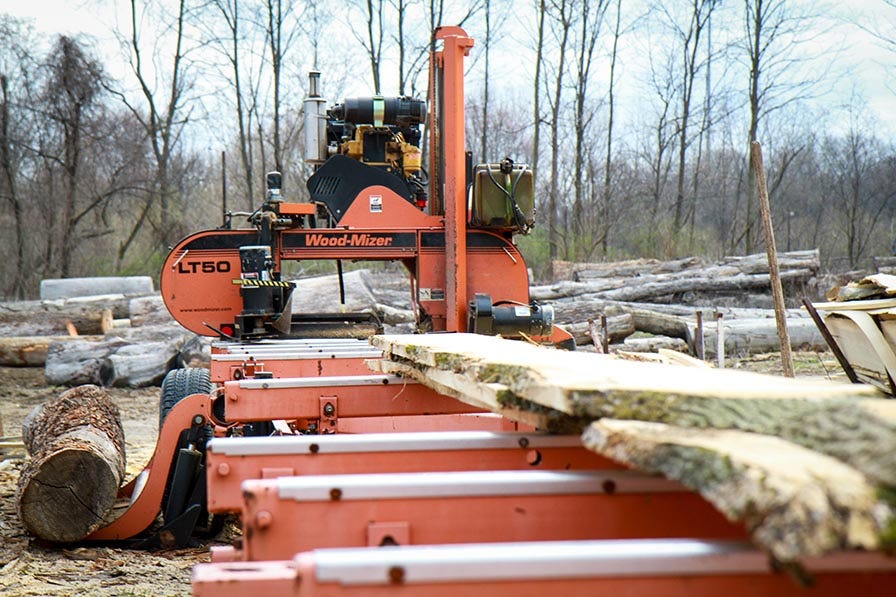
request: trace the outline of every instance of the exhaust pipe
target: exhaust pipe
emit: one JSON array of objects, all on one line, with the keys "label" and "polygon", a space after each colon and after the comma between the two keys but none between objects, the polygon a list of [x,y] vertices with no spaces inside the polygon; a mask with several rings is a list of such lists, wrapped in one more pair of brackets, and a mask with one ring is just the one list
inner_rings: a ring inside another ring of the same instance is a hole
[{"label": "exhaust pipe", "polygon": [[322,164],[327,158],[326,113],[325,106],[326,100],[319,95],[319,87],[320,71],[309,71],[309,88],[308,95],[303,103],[304,119],[304,156],[305,162],[316,166]]}]

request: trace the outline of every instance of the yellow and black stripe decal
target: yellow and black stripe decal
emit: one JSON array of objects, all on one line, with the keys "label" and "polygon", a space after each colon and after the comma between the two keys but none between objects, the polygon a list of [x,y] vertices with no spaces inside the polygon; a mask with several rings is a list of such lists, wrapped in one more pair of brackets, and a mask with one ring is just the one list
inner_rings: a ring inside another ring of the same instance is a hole
[{"label": "yellow and black stripe decal", "polygon": [[238,285],[246,287],[281,287],[286,288],[291,286],[291,282],[269,280],[247,279],[233,279],[232,282],[234,285]]}]

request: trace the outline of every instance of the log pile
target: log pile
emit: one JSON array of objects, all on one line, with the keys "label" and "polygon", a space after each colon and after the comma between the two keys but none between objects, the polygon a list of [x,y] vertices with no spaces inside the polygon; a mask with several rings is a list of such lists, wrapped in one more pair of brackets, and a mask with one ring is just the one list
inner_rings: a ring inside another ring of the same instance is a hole
[{"label": "log pile", "polygon": [[459,399],[549,431],[583,432],[583,442],[594,450],[636,468],[665,475],[696,490],[733,521],[743,522],[757,544],[783,562],[840,549],[882,549],[892,547],[892,530],[896,521],[896,402],[881,399],[878,390],[867,386],[779,378],[744,372],[624,361],[609,355],[565,352],[492,337],[453,334],[414,336],[375,336],[371,342],[385,351],[384,360],[370,363],[377,370],[404,375]]},{"label": "log pile", "polygon": [[[716,356],[718,349],[718,327],[722,325],[726,355],[753,354],[780,350],[771,303],[767,258],[764,253],[740,257],[728,257],[716,263],[708,263],[696,257],[671,261],[637,260],[612,263],[583,263],[555,262],[555,271],[560,277],[554,284],[532,287],[532,299],[552,303],[559,324],[573,332],[579,345],[593,343],[588,328],[581,323],[604,315],[610,318],[631,315],[632,331],[684,340],[693,355],[696,351],[698,310],[702,315],[706,357]],[[817,294],[816,283],[820,262],[818,250],[786,252],[779,255],[779,264],[787,296],[793,308],[786,310],[792,348],[806,350],[825,350],[825,342],[807,313],[797,308],[803,296]]]},{"label": "log pile", "polygon": [[[192,363],[196,365],[206,362],[209,342],[185,330],[170,316],[159,293],[146,294],[147,287],[152,292],[151,280],[143,277],[46,280],[41,284],[43,300],[0,302],[0,366],[43,366],[50,384],[71,386],[83,384],[138,387],[158,384],[170,369]],[[100,291],[109,291],[113,294],[95,294]],[[88,296],[72,296],[82,292]]]},{"label": "log pile", "polygon": [[25,527],[37,537],[54,542],[72,542],[82,539],[101,526],[105,515],[113,505],[125,473],[125,440],[118,409],[102,389],[90,385],[73,388],[32,411],[23,423],[23,440],[30,456],[19,477],[16,495],[18,513]]}]

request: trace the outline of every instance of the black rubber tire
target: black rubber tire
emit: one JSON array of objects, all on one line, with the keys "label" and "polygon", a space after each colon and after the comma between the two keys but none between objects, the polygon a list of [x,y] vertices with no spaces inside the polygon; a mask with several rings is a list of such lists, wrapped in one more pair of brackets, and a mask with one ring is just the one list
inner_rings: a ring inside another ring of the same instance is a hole
[{"label": "black rubber tire", "polygon": [[160,431],[169,411],[185,397],[198,393],[207,394],[211,393],[212,387],[209,370],[204,368],[180,368],[168,372],[161,385],[161,395],[159,405],[159,427]]}]

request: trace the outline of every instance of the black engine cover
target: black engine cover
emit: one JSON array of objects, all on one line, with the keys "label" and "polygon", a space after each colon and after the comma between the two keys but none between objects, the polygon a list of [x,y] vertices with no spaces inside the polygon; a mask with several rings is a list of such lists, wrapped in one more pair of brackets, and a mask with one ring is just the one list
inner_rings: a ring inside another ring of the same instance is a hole
[{"label": "black engine cover", "polygon": [[327,160],[306,182],[312,202],[323,203],[338,223],[356,197],[364,188],[376,185],[384,186],[410,202],[413,198],[412,191],[402,178],[379,168],[371,166],[342,155],[335,155]]}]

